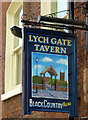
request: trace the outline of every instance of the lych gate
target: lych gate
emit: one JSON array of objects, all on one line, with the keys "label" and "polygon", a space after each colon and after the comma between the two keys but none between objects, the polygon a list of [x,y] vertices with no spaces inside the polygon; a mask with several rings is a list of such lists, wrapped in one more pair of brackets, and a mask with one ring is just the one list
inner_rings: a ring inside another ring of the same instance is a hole
[{"label": "lych gate", "polygon": [[[57,82],[56,78],[58,75],[52,66],[52,64],[50,67],[46,67],[40,74],[41,75],[43,75],[43,85],[45,85],[45,81],[46,83],[45,78],[45,74],[48,72],[50,74],[51,78],[51,89],[53,84],[52,83],[52,77],[55,76],[55,91],[56,89]],[[45,87],[45,86],[43,86],[43,90]]]}]

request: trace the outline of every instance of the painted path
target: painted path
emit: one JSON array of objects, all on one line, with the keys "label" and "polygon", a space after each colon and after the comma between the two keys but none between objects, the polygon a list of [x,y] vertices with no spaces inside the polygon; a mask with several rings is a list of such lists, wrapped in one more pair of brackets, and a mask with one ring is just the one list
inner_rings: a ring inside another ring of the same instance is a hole
[{"label": "painted path", "polygon": [[35,89],[33,89],[33,97],[47,98],[61,99],[69,100],[68,99],[68,92],[55,91],[53,86],[51,89],[51,85],[46,84],[46,90],[38,90],[38,92],[37,94]]}]

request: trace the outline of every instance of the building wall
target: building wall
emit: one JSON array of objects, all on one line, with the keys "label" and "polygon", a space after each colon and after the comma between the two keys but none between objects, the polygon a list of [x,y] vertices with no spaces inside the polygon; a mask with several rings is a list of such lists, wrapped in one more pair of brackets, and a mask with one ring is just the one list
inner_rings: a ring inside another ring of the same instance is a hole
[{"label": "building wall", "polygon": [[[42,112],[36,111],[38,112],[33,111],[31,115],[26,115],[22,116],[22,94],[18,94],[20,95],[17,95],[8,99],[3,101],[2,104],[2,110],[1,108],[2,112],[1,111],[2,115],[2,118],[23,118],[21,117],[26,118],[59,118],[57,117],[62,118],[68,118],[68,114],[66,113],[65,112],[63,117],[63,113],[47,112]],[[6,37],[6,12],[8,7],[10,3],[5,3],[7,2],[3,3],[2,7],[3,9],[2,8],[3,14],[2,12],[3,16],[2,14],[3,18],[3,20],[2,27],[3,25],[2,31],[3,29],[3,33],[2,37],[3,36],[2,40],[4,41],[2,47],[3,45],[3,60],[2,58],[3,62],[3,64],[2,68],[3,72],[2,76],[3,74],[2,82],[3,80],[2,86],[2,90],[0,91],[3,91],[1,94],[5,93],[4,92],[4,82],[5,70],[5,45],[6,41],[5,43]],[[29,2],[27,3],[23,3],[23,12],[25,15],[26,13],[28,17],[30,17],[34,14],[32,13],[35,13],[35,17],[34,15],[35,18],[39,15],[40,11],[40,3],[33,3],[35,2],[31,3]]]},{"label": "building wall", "polygon": [[[0,77],[1,75],[0,80],[0,97],[2,93],[2,81],[1,83],[2,79],[2,57],[1,59],[2,53],[2,31],[0,29],[0,69],[1,67],[0,72]],[[0,28],[2,28],[2,20],[1,22],[2,16],[2,4],[0,2]],[[0,109],[0,120],[2,116],[2,109]],[[0,100],[0,108],[2,108],[2,102]],[[1,100],[1,96],[0,98]]]},{"label": "building wall", "polygon": [[68,117],[68,114],[66,113],[65,112],[63,117],[63,113],[49,112],[43,112],[35,111],[37,112],[33,111],[30,115],[26,115],[22,116],[22,94],[17,95],[19,96],[15,96],[3,102],[3,109],[2,107],[3,118],[64,118]]},{"label": "building wall", "polygon": [[[75,33],[77,36],[77,82],[78,98],[78,115],[79,117],[88,116],[88,86],[87,88],[88,82],[88,76],[87,78],[88,74],[88,53],[86,51],[86,32],[84,31],[76,30]],[[80,2],[77,3],[77,1],[74,5],[74,8],[76,8],[80,6],[81,7],[83,8],[76,9],[74,14],[76,15],[74,17],[78,19],[79,20],[85,21],[86,22],[85,12],[83,15],[82,11],[84,6],[84,2],[83,4]]]},{"label": "building wall", "polygon": [[[88,116],[88,101],[87,96],[88,92],[87,89],[85,89],[87,81],[88,65],[88,54],[86,52],[86,33],[83,31],[78,30],[74,32],[77,34],[77,81],[78,99],[78,115],[79,119],[81,117]],[[18,94],[20,95],[17,95],[4,101],[0,102],[0,108],[3,108],[1,109],[0,110],[0,117],[5,118],[39,118],[68,118],[68,114],[66,113],[47,112],[32,111],[31,115],[26,115],[22,116],[22,94]],[[0,33],[0,67],[0,95],[4,93],[4,87],[5,65],[5,50],[6,30],[6,12],[8,7],[10,3],[6,3],[6,2],[2,4],[2,18],[1,17],[0,15],[0,20],[2,19],[2,35],[1,35],[1,30]],[[29,18],[31,16],[33,12],[36,13],[35,17],[37,17],[40,12],[40,3],[24,3],[23,5],[24,13],[28,15]],[[81,14],[81,8],[75,10],[75,18],[78,17],[78,19],[83,20],[85,20],[85,14]],[[80,3],[75,3],[75,8],[80,6]],[[1,12],[1,8],[0,6],[0,10]],[[0,26],[1,28],[1,24],[0,22]],[[1,40],[1,36],[2,36],[2,38]],[[1,3],[0,5],[1,7]]]}]

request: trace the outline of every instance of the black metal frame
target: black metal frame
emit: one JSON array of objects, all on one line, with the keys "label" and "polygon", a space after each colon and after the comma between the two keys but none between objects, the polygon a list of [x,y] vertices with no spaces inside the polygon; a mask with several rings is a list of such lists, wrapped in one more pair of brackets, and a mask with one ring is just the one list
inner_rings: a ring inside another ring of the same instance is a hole
[{"label": "black metal frame", "polygon": [[[38,22],[29,21],[31,20],[26,18],[28,18],[26,14],[23,14],[21,22],[25,23],[24,24],[24,25],[28,25],[29,27],[36,28],[44,27],[48,28],[46,27],[50,28],[54,28],[55,31],[55,29],[59,31],[58,29],[62,29],[71,30],[73,34],[74,32],[74,30],[83,30],[88,31],[88,26],[84,21],[76,20],[74,18],[74,10],[79,8],[81,7],[74,8],[74,2],[69,2],[69,10],[66,11],[69,11],[69,19],[58,18],[54,16],[59,12],[57,12],[53,13],[45,15],[46,16],[41,16],[39,15],[37,19],[36,17],[37,21]],[[84,8],[85,10],[85,7]]]},{"label": "black metal frame", "polygon": [[[82,21],[82,25],[80,28],[77,24],[77,26],[75,25],[76,26],[72,25],[71,26],[69,25],[64,25],[66,24],[62,25],[57,23],[49,23],[51,22],[47,23],[41,22],[35,22],[26,20],[22,20],[20,21],[24,23],[24,25],[30,25],[30,27],[42,27],[55,28],[57,31],[57,29],[61,29],[74,30],[83,30],[88,31],[88,28],[85,23],[85,26],[84,24]],[[48,17],[46,17],[50,19],[53,17]],[[58,19],[59,18],[57,18],[57,19]],[[65,22],[65,19],[64,20]],[[66,21],[67,21],[67,20],[66,19]],[[84,25],[84,28],[83,26]],[[54,18],[53,18],[53,19],[54,19]],[[56,19],[56,18],[55,18],[55,19]]]}]

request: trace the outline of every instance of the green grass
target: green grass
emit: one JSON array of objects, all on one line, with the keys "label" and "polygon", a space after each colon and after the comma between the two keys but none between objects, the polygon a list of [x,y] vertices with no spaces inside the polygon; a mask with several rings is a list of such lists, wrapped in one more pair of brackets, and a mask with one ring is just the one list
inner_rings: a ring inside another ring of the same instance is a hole
[{"label": "green grass", "polygon": [[42,79],[38,76],[34,76],[32,77],[33,83],[37,84],[35,83],[37,83],[37,78],[38,80],[38,84],[42,84]]},{"label": "green grass", "polygon": [[[32,77],[33,83],[37,84],[35,83],[37,83],[37,78],[38,80],[38,84],[42,84],[42,78],[39,77],[41,76],[36,76],[36,75]],[[59,79],[57,79],[59,83],[59,86],[62,86],[67,87],[68,83],[61,83]],[[52,79],[52,84],[54,87],[55,83],[55,79]],[[51,84],[51,78],[47,83],[47,84]]]},{"label": "green grass", "polygon": [[[55,85],[55,79],[52,79],[52,85]],[[51,78],[47,83],[47,84],[51,84]],[[59,80],[58,79],[58,81],[59,81]]]},{"label": "green grass", "polygon": [[[59,86],[62,86],[67,87],[68,84],[66,83],[61,83],[59,79],[57,79],[59,83]],[[55,79],[52,79],[52,84],[54,87],[55,83]],[[47,84],[51,84],[51,78],[47,83]]]}]

